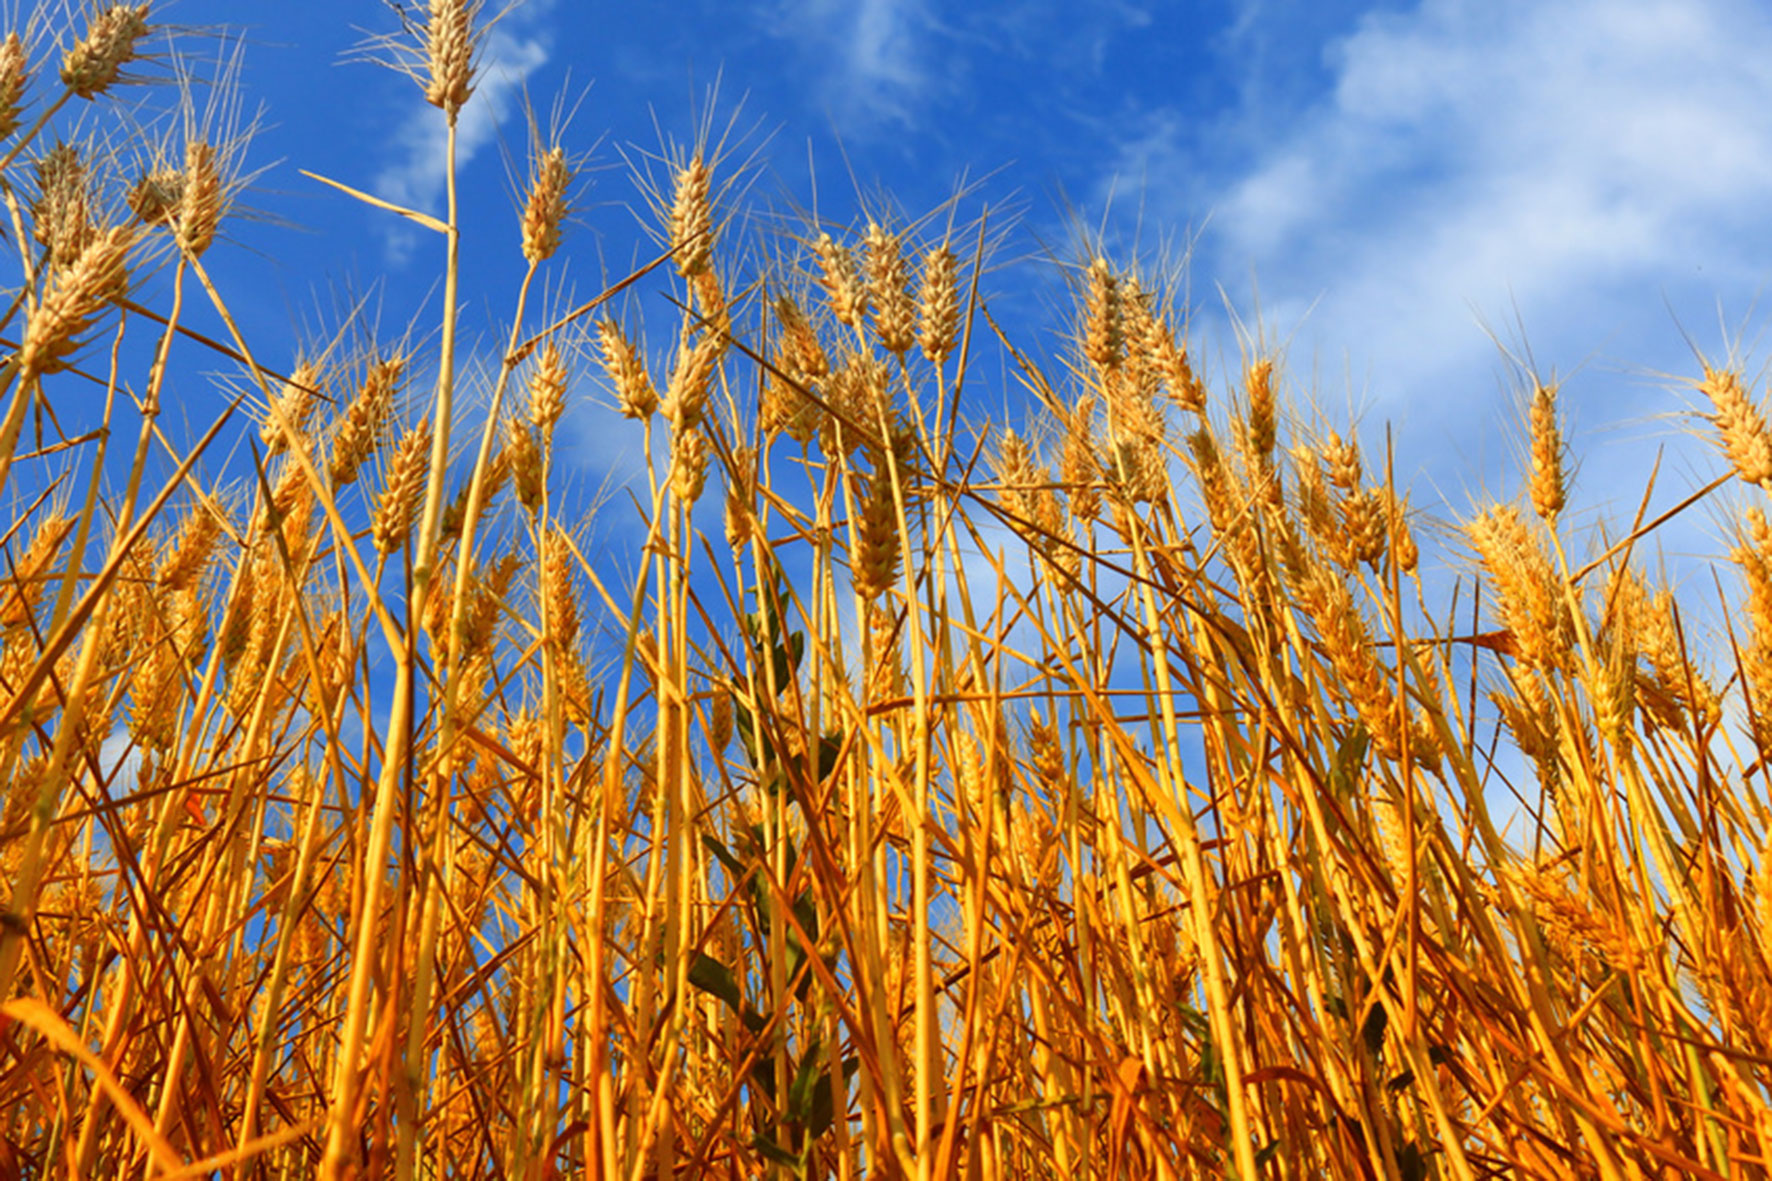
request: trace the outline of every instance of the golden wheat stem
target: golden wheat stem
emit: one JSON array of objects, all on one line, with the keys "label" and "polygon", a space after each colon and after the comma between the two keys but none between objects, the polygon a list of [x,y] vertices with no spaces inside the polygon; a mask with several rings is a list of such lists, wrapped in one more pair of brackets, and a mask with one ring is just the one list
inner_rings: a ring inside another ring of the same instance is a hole
[{"label": "golden wheat stem", "polygon": [[[417,631],[431,583],[439,538],[452,412],[456,320],[460,275],[455,123],[451,112],[445,146],[447,209],[447,252],[431,464],[415,557],[407,625],[395,646],[397,670],[382,766],[371,811],[363,865],[364,895],[358,921],[345,1011],[328,1114],[320,1176],[327,1181],[342,1177],[356,1158],[352,1117],[362,1079],[359,1061],[369,1019],[370,988],[386,868],[398,806],[397,795],[413,745],[417,665]],[[395,1166],[402,1181],[410,1177],[411,1164]],[[420,868],[420,884],[431,875],[429,863]]]},{"label": "golden wheat stem", "polygon": [[[100,1044],[114,1047],[135,1013],[137,986],[137,964],[144,956],[148,934],[140,908],[132,908],[130,924],[123,942],[127,950],[119,959],[116,981],[109,986],[110,999]],[[167,794],[150,829],[143,851],[138,855],[140,891],[150,896],[160,879],[161,870],[185,802],[190,798],[188,788]],[[206,730],[204,720],[222,664],[220,649],[212,651],[194,701],[185,741],[180,745],[169,780],[180,785],[191,783],[190,764]],[[89,1169],[98,1144],[100,1108],[95,1095],[89,1105],[75,1149],[75,1159]]]},{"label": "golden wheat stem", "polygon": [[[590,1077],[596,1081],[596,1114],[588,1133],[593,1137],[587,1159],[598,1162],[601,1177],[626,1176],[632,1141],[624,1144],[619,1134],[615,1075],[608,1065],[610,1019],[607,1014],[608,953],[607,914],[611,820],[621,788],[625,731],[631,707],[634,673],[645,608],[651,586],[652,563],[642,562],[635,580],[630,606],[624,615],[624,647],[603,757],[592,856],[591,890],[589,900],[587,969],[585,973],[589,1015],[585,1027],[591,1032]],[[641,552],[646,553],[659,543],[661,519],[654,513]],[[614,601],[591,569],[588,575],[613,610]],[[629,1071],[641,1069],[630,1060]]]},{"label": "golden wheat stem", "polygon": [[[106,468],[105,459],[109,449],[118,385],[114,380],[107,383],[101,429],[93,453],[85,498],[76,519],[72,542],[68,548],[65,569],[50,615],[46,632],[53,633],[60,629],[77,596],[86,553],[97,512]],[[9,746],[0,762],[0,780],[10,781],[14,772],[13,762],[18,752]]]},{"label": "golden wheat stem", "polygon": [[[660,837],[667,842],[664,948],[670,975],[670,995],[677,999],[664,1037],[665,1061],[658,1088],[661,1097],[669,1097],[678,1080],[671,1059],[683,1057],[682,1030],[686,1019],[690,957],[683,951],[693,940],[689,914],[695,894],[687,877],[692,866],[690,821],[694,808],[689,770],[687,691],[687,594],[691,546],[688,517],[692,503],[674,493],[667,502],[672,533],[666,580],[666,609],[660,619],[659,645],[663,672],[659,685],[660,722],[658,740],[663,766],[659,787],[667,802],[666,825]],[[659,1176],[671,1176],[676,1172],[676,1136],[658,1136],[656,1162]]]},{"label": "golden wheat stem", "polygon": [[[940,1093],[941,1054],[932,961],[930,812],[933,769],[931,763],[933,716],[923,612],[927,608],[930,621],[946,618],[936,598],[945,583],[941,561],[943,550],[938,544],[932,550],[937,564],[923,589],[929,600],[920,602],[913,563],[906,561],[903,575],[908,633],[906,640],[911,652],[912,740],[915,763],[913,797],[916,815],[906,818],[911,827],[911,891],[915,1018],[914,1060],[916,1071],[914,1156],[918,1181],[929,1181],[933,1174],[936,1107]],[[911,533],[906,507],[905,477],[890,447],[885,452],[892,482],[894,509],[902,549],[911,554]],[[887,428],[884,407],[879,407],[878,429],[884,434]]]},{"label": "golden wheat stem", "polygon": [[[848,822],[846,829],[848,861],[854,866],[856,911],[851,920],[858,995],[874,999],[864,1010],[865,1029],[857,1031],[857,1041],[869,1047],[879,1071],[863,1070],[860,1081],[864,1141],[870,1148],[902,1140],[902,1117],[896,1048],[888,1018],[880,931],[884,922],[877,868],[878,858],[873,827],[877,800],[870,795],[872,784],[885,776],[878,768],[888,759],[887,721],[883,713],[865,711],[854,720],[864,742],[842,772]],[[869,705],[891,688],[895,677],[874,678],[874,671],[897,659],[877,627],[870,626],[862,633],[863,697]],[[767,551],[760,544],[761,529],[753,536],[753,567],[761,572]],[[846,488],[846,510],[852,521],[857,511],[852,491]],[[868,607],[852,594],[858,619]]]},{"label": "golden wheat stem", "polygon": [[1208,1011],[1215,1042],[1222,1056],[1232,1150],[1241,1177],[1258,1177],[1252,1129],[1244,1087],[1243,1037],[1232,1012],[1217,931],[1211,919],[1216,911],[1196,823],[1185,797],[1185,780],[1176,760],[1180,749],[1168,650],[1150,580],[1150,558],[1137,525],[1130,531],[1135,569],[1139,575],[1138,591],[1156,684],[1166,757],[1158,759],[1158,803],[1168,814],[1183,870],[1195,941],[1203,970]]},{"label": "golden wheat stem", "polygon": [[460,253],[459,204],[456,162],[456,131],[452,120],[449,128],[446,151],[447,237],[443,315],[438,348],[438,374],[433,406],[435,418],[429,473],[413,569],[413,617],[420,616],[434,575],[441,530],[441,516],[446,500],[445,491],[455,388],[456,343],[460,282]]},{"label": "golden wheat stem", "polygon": [[[1496,984],[1524,1000],[1523,1013],[1529,1034],[1552,1080],[1568,1093],[1576,1093],[1570,1080],[1579,1075],[1557,1030],[1560,1026],[1547,985],[1554,977],[1540,940],[1527,940],[1525,972],[1518,971],[1486,907],[1474,906],[1470,911],[1474,935],[1504,975]],[[1506,864],[1510,857],[1494,824],[1475,766],[1438,711],[1429,714],[1456,779],[1465,813],[1492,865]],[[1609,1139],[1585,1106],[1571,1104],[1570,1115],[1606,1181],[1621,1181],[1624,1176]],[[1445,864],[1459,880],[1458,889],[1469,899],[1481,898],[1468,866],[1455,857]],[[1498,912],[1507,915],[1529,914],[1503,876],[1495,884],[1501,903]]]},{"label": "golden wheat stem", "polygon": [[[887,779],[897,775],[889,766],[901,749],[889,740],[889,731],[897,729],[885,713],[865,714],[855,720],[865,736],[866,756],[859,766],[851,764],[844,776],[849,822],[846,833],[855,873],[858,992],[876,1000],[866,1009],[866,1040],[878,1066],[878,1078],[864,1071],[861,1086],[865,1137],[872,1153],[884,1145],[905,1172],[913,1172],[904,1122],[903,1088],[897,1032],[897,998],[889,993],[886,960],[889,955],[888,917],[890,884],[884,877],[883,854],[873,825],[887,805]],[[829,585],[835,595],[831,553],[825,543],[835,496],[841,492],[846,518],[855,523],[862,514],[852,481],[828,470],[816,503],[814,564],[822,587]],[[882,637],[872,626],[863,633],[864,696],[895,691],[895,676],[875,684],[871,671],[897,659],[896,651],[881,650]],[[865,618],[868,608],[851,578],[851,598],[858,618]],[[757,545],[752,558],[759,573],[769,568],[769,550]]]},{"label": "golden wheat stem", "polygon": [[[1003,849],[1011,833],[1010,792],[1002,777],[1009,774],[1003,708],[1005,664],[987,660],[972,599],[950,534],[949,544],[933,543],[938,581],[945,586],[940,564],[952,559],[961,574],[953,587],[967,641],[964,670],[955,674],[952,629],[943,629],[936,640],[941,648],[936,663],[944,682],[969,676],[975,684],[990,686],[972,713],[975,733],[984,730],[982,762],[977,741],[963,733],[953,760],[956,784],[954,805],[957,827],[961,827],[960,854],[963,896],[955,901],[965,909],[967,991],[954,1070],[941,1093],[943,1130],[933,1166],[934,1176],[951,1176],[962,1123],[958,1119],[971,1078],[980,1081],[972,1086],[988,1086],[998,1045],[987,1031],[996,1028],[1002,1006],[1008,1002],[1019,952],[998,941],[995,952],[1008,952],[1008,969],[986,968],[986,917],[993,903],[1011,927],[1021,918],[1015,903],[992,890],[992,863],[1004,864],[1005,876],[1019,881],[1012,850]],[[1006,584],[1000,578],[995,612],[1001,614]],[[969,1135],[968,1155],[978,1152],[976,1127]],[[986,1017],[987,1006],[999,1012]]]},{"label": "golden wheat stem", "polygon": [[[514,359],[530,291],[540,260],[532,260],[526,269],[516,300],[509,341],[496,379],[469,482],[468,497],[456,550],[456,574],[440,675],[444,697],[437,752],[440,813],[432,829],[429,855],[435,863],[447,830],[451,803],[447,768],[452,753],[461,740],[461,645],[467,619],[475,542],[485,502],[492,451],[504,398],[516,366]],[[404,1056],[406,1078],[422,1077],[428,1036],[427,1022],[417,1015],[426,1014],[435,975],[436,946],[440,937],[444,883],[434,873],[425,877],[414,984],[413,1020],[408,1030]],[[405,1120],[402,1126],[396,1153],[396,1171],[414,1169],[419,1146],[416,1120]]]},{"label": "golden wheat stem", "polygon": [[365,1068],[359,1063],[368,1023],[373,967],[378,958],[378,926],[401,780],[405,774],[414,714],[414,680],[416,628],[412,627],[397,649],[398,671],[388,721],[386,747],[369,816],[369,826],[363,854],[363,897],[353,940],[351,968],[327,1116],[325,1150],[319,1174],[330,1181],[347,1175],[355,1155],[355,1128],[351,1120]]},{"label": "golden wheat stem", "polygon": [[[42,878],[48,863],[48,839],[68,776],[68,764],[78,739],[87,696],[85,690],[94,673],[108,606],[107,600],[94,604],[94,626],[86,634],[49,760],[34,794],[26,837],[7,907],[0,915],[0,995],[11,996],[25,936],[37,907]],[[33,691],[28,680],[24,691]]]},{"label": "golden wheat stem", "polygon": [[[414,553],[410,638],[429,596],[440,540],[451,427],[460,272],[460,246],[456,118],[471,89],[471,7],[463,0],[436,0],[432,9],[432,87],[428,97],[448,115],[445,160],[447,219],[444,308],[439,347],[439,370],[434,401],[435,420],[422,517]],[[469,495],[469,504],[457,557],[457,583],[449,636],[444,643],[444,726],[428,845],[419,871],[422,896],[412,1022],[408,1032],[403,1079],[423,1078],[422,1064],[440,918],[440,857],[452,803],[448,753],[453,742],[460,678],[449,663],[458,657],[456,634],[466,604],[461,582],[471,564],[473,523],[479,506],[473,486],[481,485],[489,441],[483,434]],[[402,1120],[396,1148],[396,1178],[409,1181],[416,1167],[420,1128],[416,1118]],[[536,264],[531,262],[518,297],[518,325]],[[512,368],[507,351],[494,398],[499,401]],[[407,648],[401,676],[411,680],[413,652]],[[416,1101],[409,1084],[401,1089],[416,1116]],[[445,37],[438,38],[439,18],[446,18]],[[488,433],[497,419],[496,408],[488,417]]]},{"label": "golden wheat stem", "polygon": [[[158,390],[152,390],[144,405],[144,425],[140,434],[117,525],[120,540],[114,544],[105,568],[81,605],[53,630],[41,663],[51,666],[59,647],[52,638],[62,634],[62,644],[70,644],[83,622],[82,612],[91,612],[92,624],[80,657],[80,668],[90,673],[89,664],[103,631],[106,615],[102,601],[94,601],[94,597],[115,579],[128,555],[163,505],[183,482],[202,447],[212,440],[232,411],[223,414],[206,438],[185,462],[138,521],[135,517],[135,506],[140,494],[151,433],[152,418],[146,410],[158,401]],[[14,888],[4,924],[0,924],[0,995],[4,995],[16,966],[16,951],[12,942],[11,915],[22,917],[35,905],[35,898],[22,896],[31,875],[43,873],[41,841],[37,841],[28,843],[23,864],[25,868]],[[38,807],[48,807],[52,812],[58,804],[57,767],[68,759],[63,741],[80,729],[78,704],[85,702],[84,681],[78,673],[55,745],[55,755],[51,755],[50,772],[44,781]],[[74,1158],[87,1166],[96,1146],[97,1116],[106,1097],[102,1090],[94,1089],[90,1094],[89,1105]],[[34,701],[44,679],[40,674],[19,688],[12,712]],[[116,1003],[118,1011],[128,1011],[128,981]],[[161,343],[161,349],[167,348],[173,331],[169,329]],[[54,801],[45,797],[52,788],[57,795]],[[5,458],[11,458],[11,448],[4,451]],[[4,470],[0,470],[0,481],[4,481]],[[73,581],[73,566],[68,578]]]},{"label": "golden wheat stem", "polygon": [[[1408,870],[1400,900],[1408,913],[1407,970],[1402,988],[1405,1010],[1401,1040],[1411,1060],[1458,1181],[1475,1181],[1475,1171],[1444,1096],[1418,1016],[1420,969],[1421,884],[1418,867],[1421,859],[1417,841],[1443,839],[1444,833],[1417,831],[1415,764],[1408,748],[1401,753],[1402,790],[1408,807],[1405,813],[1405,841],[1408,852]],[[1397,561],[1388,567],[1389,583],[1381,599],[1388,611],[1390,633],[1399,656],[1396,681],[1397,708],[1405,749],[1410,739],[1408,680],[1424,686],[1431,684],[1416,659],[1414,646],[1405,635],[1402,614],[1402,580],[1404,573]],[[1388,495],[1395,500],[1394,453],[1387,443],[1384,479]],[[1440,714],[1437,694],[1423,693],[1423,698],[1432,714]]]},{"label": "golden wheat stem", "polygon": [[[181,1093],[180,1080],[194,1035],[192,1016],[197,1010],[211,965],[204,962],[207,957],[200,952],[192,956],[171,1048],[167,1054],[157,1084],[159,1093],[154,1125],[156,1132],[165,1137],[177,1115]],[[246,769],[255,766],[262,751],[270,715],[280,691],[279,678],[272,674],[258,684],[235,772],[230,775],[218,827],[222,832],[235,831],[241,812],[253,802],[251,789],[256,786]],[[225,887],[207,893],[194,947],[221,949],[224,926],[232,926],[238,939],[245,921],[230,913],[230,889]],[[199,879],[251,885],[251,875],[242,875],[242,862],[248,849],[239,839],[207,845]],[[285,611],[278,622],[278,637],[271,650],[280,652],[297,613]],[[144,1175],[144,1181],[151,1181],[152,1167]]]},{"label": "golden wheat stem", "polygon": [[[655,963],[663,935],[664,914],[660,894],[665,888],[667,825],[672,806],[663,763],[670,757],[662,646],[654,632],[652,641],[658,645],[654,676],[658,716],[651,753],[655,768],[649,782],[651,794],[649,821],[652,837],[647,845],[639,944],[635,957],[638,978],[634,987],[634,1010],[638,1042],[636,1050],[646,1065],[638,1067],[651,1077],[661,1069],[654,1057],[657,1038],[659,975]],[[626,1144],[626,1163],[623,1174],[631,1181],[638,1181],[653,1150],[657,1115],[663,1112],[648,1102],[648,1090],[631,1077],[624,1080],[628,1087],[630,1135]],[[664,612],[657,606],[665,598],[670,580],[662,545],[657,553],[649,552],[644,564],[651,567],[656,593],[654,617],[662,625]],[[660,536],[669,528],[662,492],[656,490],[650,517],[661,524]],[[662,1069],[670,1070],[669,1049],[667,1044]]]},{"label": "golden wheat stem", "polygon": [[[294,933],[309,902],[309,884],[320,849],[326,797],[322,783],[313,783],[301,824],[295,865],[279,920],[279,937],[266,989],[267,999],[255,1041],[236,1152],[244,1156],[257,1128],[270,1074],[276,1028],[282,1017],[282,1002],[295,946]],[[323,707],[319,712],[326,739],[325,747],[329,760],[336,764],[341,746],[338,709],[344,702],[325,700],[328,675],[318,664],[310,619],[298,599],[297,607],[303,638],[303,654],[313,683],[319,686]]]}]

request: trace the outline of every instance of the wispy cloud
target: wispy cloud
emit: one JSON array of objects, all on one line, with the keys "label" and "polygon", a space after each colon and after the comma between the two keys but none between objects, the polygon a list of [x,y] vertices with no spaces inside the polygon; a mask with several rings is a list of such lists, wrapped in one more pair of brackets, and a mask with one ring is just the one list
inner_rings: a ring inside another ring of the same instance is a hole
[{"label": "wispy cloud", "polygon": [[[475,92],[458,117],[456,136],[457,169],[465,169],[483,148],[494,141],[500,127],[505,124],[528,79],[549,61],[552,41],[546,30],[535,27],[545,5],[526,11],[527,20],[521,26],[502,23],[489,30],[479,59]],[[393,133],[389,147],[390,162],[374,179],[376,194],[399,205],[438,213],[445,187],[446,129],[438,111],[415,96],[411,110]],[[392,260],[402,262],[414,244],[411,231],[403,226],[390,229],[386,242]]]},{"label": "wispy cloud", "polygon": [[775,33],[801,46],[805,59],[819,68],[821,87],[833,113],[845,126],[862,129],[909,122],[918,99],[933,81],[927,63],[927,41],[935,25],[922,0],[784,0],[778,11]]},{"label": "wispy cloud", "polygon": [[1495,356],[1477,321],[1511,322],[1516,310],[1535,343],[1550,339],[1583,353],[1619,345],[1625,360],[1650,363],[1637,336],[1650,321],[1679,343],[1661,299],[1750,300],[1766,278],[1764,245],[1772,236],[1772,16],[1742,0],[1426,0],[1409,11],[1368,16],[1322,51],[1328,88],[1289,115],[1290,130],[1218,155],[1241,166],[1201,170],[1211,151],[1183,141],[1177,113],[1156,111],[1121,145],[1121,175],[1146,180],[1152,201],[1182,195],[1166,212],[1177,220],[1212,215],[1200,263],[1216,277],[1253,274],[1259,282],[1264,319],[1283,332],[1304,323],[1294,345],[1351,359],[1356,382],[1394,410],[1406,399]]}]

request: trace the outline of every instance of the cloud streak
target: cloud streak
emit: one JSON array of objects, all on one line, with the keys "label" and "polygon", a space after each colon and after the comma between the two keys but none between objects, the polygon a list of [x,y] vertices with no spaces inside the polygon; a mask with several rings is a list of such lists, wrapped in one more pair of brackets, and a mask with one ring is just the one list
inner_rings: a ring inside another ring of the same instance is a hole
[{"label": "cloud streak", "polygon": [[1571,342],[1585,352],[1642,329],[1644,313],[1657,317],[1663,336],[1678,341],[1661,301],[1699,292],[1751,299],[1766,270],[1747,262],[1772,231],[1772,20],[1736,0],[1426,1],[1409,12],[1369,15],[1324,51],[1331,88],[1291,116],[1291,131],[1247,148],[1245,166],[1200,179],[1201,151],[1180,142],[1175,112],[1156,111],[1120,148],[1121,175],[1146,177],[1150,194],[1183,193],[1165,212],[1175,217],[1213,212],[1200,261],[1216,275],[1256,275],[1265,319],[1307,348],[1346,348],[1370,392],[1389,408],[1493,352],[1476,320],[1511,321],[1514,308],[1535,337]]},{"label": "cloud streak", "polygon": [[[456,136],[457,169],[465,170],[482,149],[492,143],[529,78],[550,60],[550,38],[540,31],[524,35],[500,25],[488,31],[478,64],[474,93],[458,117]],[[389,151],[392,161],[375,176],[373,190],[387,201],[428,212],[439,213],[445,187],[446,129],[438,110],[419,99],[391,136]],[[389,230],[386,247],[393,262],[403,262],[414,244],[411,231],[403,226]]]},{"label": "cloud streak", "polygon": [[934,82],[926,65],[925,42],[934,25],[921,0],[786,0],[779,9],[775,33],[799,46],[807,60],[818,64],[821,90],[834,115],[847,127],[866,129],[909,123],[915,106]]}]

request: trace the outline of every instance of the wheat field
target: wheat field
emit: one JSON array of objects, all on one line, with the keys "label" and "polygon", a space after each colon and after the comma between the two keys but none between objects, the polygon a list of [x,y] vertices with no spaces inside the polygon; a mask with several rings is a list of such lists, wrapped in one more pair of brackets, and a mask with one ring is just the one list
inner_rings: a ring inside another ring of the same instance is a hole
[{"label": "wheat field", "polygon": [[[570,143],[533,135],[520,208],[503,234],[520,288],[489,328],[458,322],[482,301],[460,262],[455,141],[489,14],[471,0],[430,0],[397,50],[446,131],[447,212],[410,211],[335,183],[333,197],[409,223],[440,247],[433,321],[388,327],[349,316],[328,337],[249,338],[207,266],[246,188],[244,134],[186,118],[149,144],[118,90],[172,32],[146,2],[35,14],[0,41],[0,159],[9,296],[0,328],[0,865],[0,1177],[105,1177],[1450,1178],[1747,1178],[1772,1176],[1772,524],[1772,445],[1761,394],[1736,358],[1696,358],[1686,387],[1696,481],[1667,510],[1576,526],[1556,382],[1529,383],[1517,493],[1474,505],[1416,502],[1377,426],[1330,422],[1267,348],[1209,377],[1175,273],[1088,246],[1058,263],[1072,298],[1055,361],[998,327],[988,207],[839,225],[749,218],[740,161],[707,134],[668,144],[632,199],[653,216],[643,265],[579,302],[553,300],[583,164]],[[598,414],[630,435],[645,469],[626,496],[586,495],[554,440],[566,414]],[[1659,531],[1708,512],[1726,543],[1677,597],[1657,570]],[[179,367],[227,375],[229,410],[180,442],[162,393]],[[611,517],[640,539],[624,559],[603,542]],[[497,339],[488,365],[468,364],[468,332]]]}]

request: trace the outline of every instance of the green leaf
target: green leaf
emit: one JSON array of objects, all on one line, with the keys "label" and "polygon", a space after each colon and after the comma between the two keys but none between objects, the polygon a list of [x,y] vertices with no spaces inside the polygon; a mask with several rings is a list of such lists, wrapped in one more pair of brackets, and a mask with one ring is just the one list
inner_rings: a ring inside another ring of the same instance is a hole
[{"label": "green leaf", "polygon": [[811,1112],[816,1085],[822,1074],[820,1069],[823,1058],[821,1041],[813,1037],[802,1054],[789,1089],[784,1110],[788,1120],[797,1124],[804,1123]]},{"label": "green leaf", "polygon": [[703,834],[702,841],[705,849],[709,852],[737,879],[742,879],[748,871],[747,867],[737,859],[719,839],[710,834]]},{"label": "green leaf", "polygon": [[752,712],[735,694],[733,699],[735,728],[740,738],[750,765],[754,768],[759,763],[756,729]]},{"label": "green leaf", "polygon": [[788,636],[785,643],[779,641],[775,644],[772,654],[774,681],[774,686],[778,691],[787,687],[793,680],[803,655],[805,646],[805,637],[803,633],[795,632]]},{"label": "green leaf", "polygon": [[773,1101],[776,1095],[775,1071],[773,1057],[769,1055],[762,1055],[754,1062],[750,1072],[752,1080],[769,1100]]},{"label": "green leaf", "polygon": [[[806,1001],[815,979],[811,971],[801,975],[800,970],[812,952],[795,932],[790,931],[789,960],[789,973],[790,979],[799,974],[800,978],[795,994],[798,999]],[[800,895],[793,903],[793,914],[800,927],[815,944],[819,937],[819,922],[814,901],[809,892]]]},{"label": "green leaf", "polygon": [[772,1162],[798,1171],[802,1164],[801,1157],[781,1147],[763,1133],[755,1133],[752,1140],[752,1147],[760,1154]]},{"label": "green leaf", "polygon": [[744,1004],[742,994],[733,972],[723,963],[704,952],[698,952],[687,974],[688,982],[698,989],[723,1001],[736,1013],[741,1012]]},{"label": "green leaf", "polygon": [[820,936],[820,925],[815,902],[810,891],[800,893],[793,903],[793,913],[808,938],[816,943]]},{"label": "green leaf", "polygon": [[[808,1120],[808,1131],[811,1138],[815,1139],[828,1131],[834,1121],[836,1106],[836,1094],[828,1071],[819,1079]],[[848,1092],[848,1084],[859,1069],[859,1058],[852,1056],[843,1060],[842,1066],[843,1084],[843,1093],[846,1099]]]},{"label": "green leaf", "polygon": [[820,741],[817,780],[822,784],[837,768],[847,735],[840,731],[822,737]]},{"label": "green leaf", "polygon": [[1202,1080],[1209,1086],[1222,1087],[1224,1080],[1222,1063],[1214,1041],[1208,1036],[1202,1042],[1199,1067]]}]

